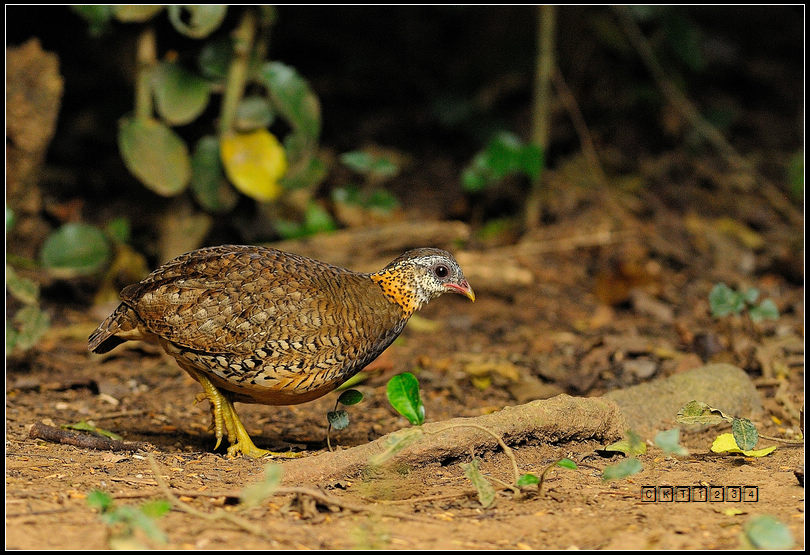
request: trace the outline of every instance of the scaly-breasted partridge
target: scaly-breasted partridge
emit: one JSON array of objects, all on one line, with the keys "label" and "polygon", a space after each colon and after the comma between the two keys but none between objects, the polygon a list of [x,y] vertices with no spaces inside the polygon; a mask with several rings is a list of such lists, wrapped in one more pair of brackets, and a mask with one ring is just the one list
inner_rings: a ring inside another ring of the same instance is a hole
[{"label": "scaly-breasted partridge", "polygon": [[410,316],[424,304],[448,291],[462,294],[474,301],[475,296],[453,256],[442,249],[422,248],[407,251],[377,273],[358,273],[294,254],[257,246],[221,246],[191,251],[164,264],[139,283],[126,286],[121,293],[122,304],[89,336],[89,351],[103,353],[128,340],[144,340],[160,344],[202,387],[211,405],[217,448],[225,432],[229,441],[228,455],[239,452],[256,458],[270,452],[255,447],[235,411],[233,401],[274,405],[297,404],[316,399],[338,387],[381,354],[399,336]]}]

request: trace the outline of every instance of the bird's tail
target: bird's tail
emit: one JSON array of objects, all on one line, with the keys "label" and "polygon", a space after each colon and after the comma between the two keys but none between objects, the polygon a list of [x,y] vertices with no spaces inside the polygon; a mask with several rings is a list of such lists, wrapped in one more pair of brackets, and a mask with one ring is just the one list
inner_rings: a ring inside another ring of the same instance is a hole
[{"label": "bird's tail", "polygon": [[88,349],[92,352],[100,354],[106,353],[127,340],[118,336],[118,332],[124,332],[134,330],[137,326],[137,318],[131,308],[122,302],[111,315],[105,319],[89,337],[88,342]]}]

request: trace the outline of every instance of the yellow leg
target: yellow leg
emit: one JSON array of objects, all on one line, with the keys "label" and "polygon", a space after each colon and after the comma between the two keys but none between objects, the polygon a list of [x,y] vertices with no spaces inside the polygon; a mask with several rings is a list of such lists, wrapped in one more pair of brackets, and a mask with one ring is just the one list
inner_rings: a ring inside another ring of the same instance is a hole
[{"label": "yellow leg", "polygon": [[217,389],[215,385],[202,373],[190,368],[183,368],[203,387],[204,393],[210,404],[212,412],[212,418],[216,441],[215,449],[219,447],[225,431],[230,445],[227,451],[229,457],[235,457],[239,452],[250,457],[257,458],[268,456],[290,458],[302,456],[298,453],[279,453],[266,450],[256,447],[240,420],[237,414],[232,401]]}]

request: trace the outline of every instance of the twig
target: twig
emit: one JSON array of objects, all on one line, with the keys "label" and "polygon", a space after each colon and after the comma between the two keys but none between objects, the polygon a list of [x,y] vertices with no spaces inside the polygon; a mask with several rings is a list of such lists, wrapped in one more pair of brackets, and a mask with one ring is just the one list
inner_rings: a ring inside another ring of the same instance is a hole
[{"label": "twig", "polygon": [[86,448],[109,451],[120,451],[135,452],[141,450],[149,450],[154,448],[151,444],[143,442],[125,442],[88,434],[53,427],[39,422],[34,424],[29,432],[29,438],[36,439],[41,439],[52,442]]},{"label": "twig", "polygon": [[209,520],[225,520],[250,533],[270,541],[274,540],[260,528],[254,525],[248,521],[236,515],[220,510],[215,511],[210,513],[201,511],[182,501],[172,492],[162,477],[157,463],[150,452],[148,459],[151,468],[160,489],[174,507],[182,511],[197,517]]},{"label": "twig", "polygon": [[568,113],[575,130],[579,138],[583,153],[595,177],[604,185],[606,178],[603,170],[587,125],[577,103],[576,99],[567,85],[563,76],[559,68],[555,68],[553,75],[553,82],[558,96],[565,107]]}]

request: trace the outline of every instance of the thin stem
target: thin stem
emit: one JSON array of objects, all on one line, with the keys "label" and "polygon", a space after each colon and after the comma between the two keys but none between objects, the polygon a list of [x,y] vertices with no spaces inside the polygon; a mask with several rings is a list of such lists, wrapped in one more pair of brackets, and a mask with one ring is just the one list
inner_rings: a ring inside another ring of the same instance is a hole
[{"label": "thin stem", "polygon": [[[540,146],[545,158],[549,141],[549,137],[551,106],[551,82],[555,64],[555,47],[556,7],[545,5],[537,8],[538,49],[537,53],[533,107],[533,124],[531,141]],[[536,228],[539,222],[542,195],[541,191],[543,176],[542,171],[532,184],[532,188],[526,203],[524,214],[524,221],[527,229]]]},{"label": "thin stem", "polygon": [[135,119],[139,121],[145,121],[151,118],[153,113],[151,79],[153,70],[157,62],[157,52],[155,32],[153,26],[147,26],[139,37],[137,47],[137,73],[135,83]]},{"label": "thin stem", "polygon": [[250,58],[253,48],[256,30],[256,21],[255,12],[250,8],[246,8],[240,24],[233,32],[234,48],[234,54],[229,67],[223,97],[219,126],[220,135],[224,135],[232,130],[237,108],[243,96],[248,74]]}]

